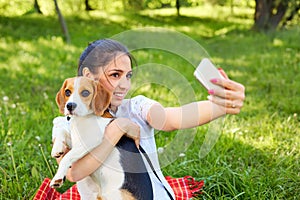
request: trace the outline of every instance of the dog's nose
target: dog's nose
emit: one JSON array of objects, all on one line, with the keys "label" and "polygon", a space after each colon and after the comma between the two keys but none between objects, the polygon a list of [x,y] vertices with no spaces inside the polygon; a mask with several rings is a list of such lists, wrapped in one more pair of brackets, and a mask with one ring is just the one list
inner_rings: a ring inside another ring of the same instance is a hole
[{"label": "dog's nose", "polygon": [[68,111],[73,111],[77,106],[77,104],[73,102],[69,102],[69,104],[68,102],[66,106]]}]

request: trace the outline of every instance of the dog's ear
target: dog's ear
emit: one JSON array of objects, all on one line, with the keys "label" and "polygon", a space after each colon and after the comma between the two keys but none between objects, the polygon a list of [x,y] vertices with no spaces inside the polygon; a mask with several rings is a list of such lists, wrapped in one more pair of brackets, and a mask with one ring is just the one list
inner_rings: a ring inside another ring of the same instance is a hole
[{"label": "dog's ear", "polygon": [[68,79],[66,79],[63,84],[61,88],[58,92],[56,96],[56,102],[59,108],[60,113],[63,114],[64,114],[64,107],[66,102],[65,95],[65,89],[68,83]]},{"label": "dog's ear", "polygon": [[99,116],[103,115],[104,111],[107,109],[110,104],[112,95],[108,90],[103,87],[101,83],[97,82],[95,87],[96,87],[95,93],[92,105],[92,108],[94,112],[97,116]]}]

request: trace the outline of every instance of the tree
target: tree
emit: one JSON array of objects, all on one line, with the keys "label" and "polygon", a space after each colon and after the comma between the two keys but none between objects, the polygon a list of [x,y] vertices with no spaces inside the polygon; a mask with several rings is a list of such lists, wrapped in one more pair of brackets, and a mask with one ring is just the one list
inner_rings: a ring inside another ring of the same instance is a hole
[{"label": "tree", "polygon": [[176,0],[176,4],[177,16],[180,16],[180,0]]},{"label": "tree", "polygon": [[34,0],[34,9],[37,13],[42,14],[43,14],[41,10],[40,11],[40,7],[38,3],[38,0]]},{"label": "tree", "polygon": [[88,11],[95,10],[90,6],[89,1],[89,0],[85,0],[85,10]]},{"label": "tree", "polygon": [[125,10],[142,10],[143,8],[143,0],[122,0],[123,6]]},{"label": "tree", "polygon": [[280,26],[281,26],[287,23],[287,21],[292,20],[295,15],[297,15],[300,7],[300,1],[298,0],[255,0],[256,6],[255,5],[254,24],[253,29],[256,30],[261,30],[265,31],[270,30],[274,30]]},{"label": "tree", "polygon": [[58,0],[54,0],[55,8],[58,15],[59,21],[61,25],[61,27],[63,31],[63,33],[65,37],[66,42],[69,43],[71,42],[70,36],[69,35],[67,26],[62,14],[61,14],[57,1]]}]

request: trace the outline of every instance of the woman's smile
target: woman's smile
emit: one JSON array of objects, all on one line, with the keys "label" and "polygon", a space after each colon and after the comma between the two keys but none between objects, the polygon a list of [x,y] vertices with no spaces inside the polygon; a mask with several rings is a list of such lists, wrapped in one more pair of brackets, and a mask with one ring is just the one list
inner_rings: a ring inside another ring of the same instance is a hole
[{"label": "woman's smile", "polygon": [[126,94],[126,93],[117,92],[113,92],[113,94],[117,99],[121,99],[120,100],[125,98]]}]

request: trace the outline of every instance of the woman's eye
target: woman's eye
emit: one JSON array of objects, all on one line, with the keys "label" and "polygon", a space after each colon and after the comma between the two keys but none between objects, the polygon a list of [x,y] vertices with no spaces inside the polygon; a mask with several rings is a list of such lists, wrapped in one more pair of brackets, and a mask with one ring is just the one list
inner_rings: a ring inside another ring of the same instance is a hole
[{"label": "woman's eye", "polygon": [[87,90],[83,90],[81,93],[82,96],[84,97],[88,97],[90,94],[91,93]]},{"label": "woman's eye", "polygon": [[133,75],[131,72],[127,74],[126,77],[127,79],[131,79]]},{"label": "woman's eye", "polygon": [[114,77],[117,78],[121,75],[118,73],[114,73],[110,75]]},{"label": "woman's eye", "polygon": [[69,97],[70,95],[71,97],[71,91],[68,89],[66,89],[65,92],[65,96]]}]

